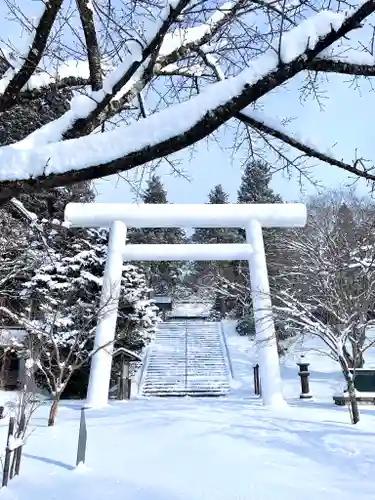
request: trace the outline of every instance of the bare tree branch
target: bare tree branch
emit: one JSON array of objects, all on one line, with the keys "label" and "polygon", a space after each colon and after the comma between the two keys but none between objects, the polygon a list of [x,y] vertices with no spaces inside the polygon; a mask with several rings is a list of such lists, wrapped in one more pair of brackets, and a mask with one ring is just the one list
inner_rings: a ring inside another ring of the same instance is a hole
[{"label": "bare tree branch", "polygon": [[111,91],[105,93],[103,97],[97,103],[94,110],[85,118],[78,119],[70,129],[64,135],[65,138],[73,138],[92,131],[92,123],[96,123],[96,119],[108,105],[112,99],[131,78],[143,63],[160,47],[167,32],[170,27],[176,20],[183,10],[189,3],[190,0],[179,0],[175,8],[170,7],[164,14],[166,16],[161,20],[161,24],[145,47],[137,40],[132,41],[132,43],[138,45],[138,49],[134,48],[134,52],[130,56],[130,60],[126,61],[123,74],[113,82]]},{"label": "bare tree branch", "polygon": [[[243,110],[235,116],[243,122],[260,131],[264,132],[301,151],[309,157],[317,159],[333,166],[335,166],[349,173],[360,177],[370,181],[375,181],[375,169],[366,169],[364,163],[364,159],[359,159],[350,164],[344,162],[317,150],[311,146],[298,140],[292,136],[281,130],[281,128],[276,129],[260,119],[254,118],[252,111]],[[358,168],[359,165],[362,168]]]},{"label": "bare tree branch", "polygon": [[25,101],[29,101],[41,98],[47,93],[51,91],[67,89],[71,89],[83,87],[91,85],[90,79],[79,77],[72,76],[60,79],[53,79],[50,83],[46,84],[42,84],[36,88],[28,89],[27,88],[23,90],[19,93],[18,97],[14,99],[14,103],[19,102]]},{"label": "bare tree branch", "polygon": [[[366,179],[367,180],[375,181],[375,172],[373,173],[364,167],[364,160],[358,159],[351,165],[319,151],[310,145],[302,142],[284,131],[281,126],[277,128],[269,124],[266,119],[262,120],[259,113],[259,119],[255,112],[245,109],[237,113],[236,117],[242,122],[260,131],[270,135],[283,142],[303,152],[309,157],[315,158],[326,163],[339,168],[352,174]],[[225,76],[219,65],[213,56],[205,54],[202,50],[199,53],[205,62],[212,70],[218,80],[224,80]]]},{"label": "bare tree branch", "polygon": [[309,63],[308,68],[312,70],[330,73],[344,74],[348,75],[370,77],[375,76],[375,64],[358,64],[346,62],[343,60],[328,59],[318,57]]},{"label": "bare tree branch", "polygon": [[[47,41],[59,11],[64,0],[44,0],[44,10],[35,29],[35,35],[32,43],[20,69],[13,74],[13,70],[8,70],[11,74],[9,81],[6,85],[4,91],[0,97],[0,112],[8,109],[21,90],[27,83],[30,78],[35,71],[43,56]],[[2,79],[8,79],[7,72]]]},{"label": "bare tree branch", "polygon": [[[55,120],[39,120],[28,136],[15,145],[1,148],[0,176],[2,180],[0,198],[2,202],[22,192],[33,192],[122,172],[177,152],[196,143],[235,117],[258,132],[278,139],[281,143],[299,149],[306,156],[318,159],[368,180],[375,180],[375,175],[362,158],[350,163],[331,157],[275,125],[249,111],[248,106],[305,70],[371,75],[372,65],[352,64],[352,57],[345,62],[339,57],[326,58],[327,49],[359,27],[375,8],[372,0],[368,0],[347,13],[321,12],[305,21],[303,8],[285,3],[281,11],[279,3],[258,1],[250,4],[244,0],[214,9],[182,0],[165,9],[151,35],[147,36],[134,16],[133,8],[116,17],[113,10],[94,4],[97,22],[102,21],[104,28],[96,32],[89,0],[76,0],[83,28],[85,42],[68,17],[78,9],[60,14],[47,48],[46,43],[53,24],[51,14],[47,34],[44,30],[45,59],[48,69],[57,65],[49,60],[54,46],[61,50],[60,62],[88,57],[91,76],[88,80],[79,73],[65,79],[58,76],[44,79],[42,68],[36,68],[35,85],[31,85],[32,75],[7,99],[6,111],[16,103],[17,113],[20,103],[41,99],[50,90],[83,87],[79,93],[75,92],[67,112],[69,92],[58,97],[64,100]],[[208,66],[210,57],[219,57],[228,80],[206,88],[213,76],[202,70],[197,62],[202,55]],[[61,41],[59,23],[69,26],[77,40],[77,48],[67,47]],[[139,111],[139,92],[148,100],[150,91],[160,99],[156,106],[148,105],[146,114]],[[56,1],[48,0],[43,15],[55,8],[55,19],[59,11]],[[248,20],[247,16],[262,16],[262,29]],[[105,72],[117,66],[102,85],[101,61]],[[159,9],[157,5],[145,11],[150,21]],[[113,140],[116,146],[110,154],[104,145]],[[181,117],[181,126],[170,127],[174,117]],[[11,123],[11,116],[5,112],[2,117],[5,123]],[[370,56],[357,61],[371,61],[371,48],[365,47]],[[101,155],[88,154],[96,149],[101,144]],[[31,111],[37,118],[39,101]],[[102,130],[93,139],[84,136]],[[117,126],[117,131],[105,132],[110,126]],[[313,25],[314,36],[306,37]],[[274,40],[279,40],[279,56]],[[92,86],[91,92],[86,86],[89,80]],[[157,84],[161,79],[163,83],[163,89]],[[307,9],[315,10],[309,2]],[[178,102],[177,106],[170,106],[171,102]],[[111,61],[109,68],[103,64]]]},{"label": "bare tree branch", "polygon": [[90,81],[92,90],[97,91],[101,89],[103,84],[101,71],[100,54],[96,31],[94,21],[94,17],[93,12],[89,5],[92,0],[76,0],[85,37],[86,43],[87,53],[90,71]]},{"label": "bare tree branch", "polygon": [[[164,133],[162,138],[156,137],[146,145],[140,147],[136,145],[120,157],[102,161],[101,165],[87,165],[87,159],[85,164],[81,166],[75,165],[75,169],[71,170],[67,164],[63,172],[59,166],[59,173],[53,171],[53,161],[51,157],[49,162],[52,166],[51,173],[46,175],[44,166],[43,172],[34,178],[16,181],[6,181],[1,184],[0,200],[3,202],[21,192],[31,192],[50,188],[59,185],[64,185],[79,181],[93,179],[125,171],[148,162],[181,150],[207,136],[246,107],[275,88],[281,85],[306,68],[311,61],[321,52],[354,29],[370,14],[375,11],[375,2],[368,0],[349,16],[342,23],[336,30],[331,28],[330,32],[320,38],[312,48],[307,47],[303,54],[289,62],[276,67],[268,67],[263,76],[259,75],[253,84],[254,76],[245,72],[237,77],[237,87],[226,87],[227,82],[220,82],[214,85],[211,91],[213,97],[215,85],[218,92],[221,86],[225,85],[225,93],[232,89],[226,97],[218,99],[220,104],[207,102],[200,95],[190,100],[189,104],[195,101],[201,112],[187,118],[183,131],[172,129],[170,125],[171,116],[170,109],[151,116],[139,123],[125,128],[128,134],[133,126],[143,125],[147,123],[160,127],[164,127],[169,133]],[[152,44],[161,43],[161,39],[169,24],[176,15],[176,10],[172,12],[154,38]],[[183,103],[174,107],[174,112],[186,113],[185,108],[187,104]],[[68,141],[59,145],[59,155],[64,156],[64,149],[70,147]],[[91,138],[81,138],[82,147]],[[183,4],[179,4],[179,9],[183,8]],[[123,84],[125,78],[119,78]],[[135,63],[130,66],[135,70]],[[233,88],[237,89],[233,96]],[[48,166],[48,157],[45,164]],[[145,51],[141,57],[144,59]],[[101,137],[105,138],[106,134]]]}]

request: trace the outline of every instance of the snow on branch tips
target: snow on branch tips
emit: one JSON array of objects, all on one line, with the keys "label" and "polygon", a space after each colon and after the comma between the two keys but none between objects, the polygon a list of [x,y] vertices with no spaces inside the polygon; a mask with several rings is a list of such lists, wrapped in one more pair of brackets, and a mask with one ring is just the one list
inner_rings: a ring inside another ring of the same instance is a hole
[{"label": "snow on branch tips", "polygon": [[179,28],[171,33],[166,35],[159,51],[159,59],[167,65],[175,61],[178,51],[189,52],[189,50],[205,43],[210,40],[220,27],[231,18],[234,17],[237,11],[246,5],[246,0],[239,0],[236,2],[226,2],[210,17],[206,23],[190,28]]}]

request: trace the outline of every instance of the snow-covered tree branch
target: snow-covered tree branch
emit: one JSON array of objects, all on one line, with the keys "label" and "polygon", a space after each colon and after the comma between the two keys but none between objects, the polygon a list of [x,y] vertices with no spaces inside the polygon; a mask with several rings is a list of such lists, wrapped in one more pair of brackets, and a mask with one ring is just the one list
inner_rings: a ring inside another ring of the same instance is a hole
[{"label": "snow-covered tree branch", "polygon": [[[53,425],[60,398],[70,382],[82,370],[80,385],[84,392],[87,385],[88,367],[91,358],[97,350],[94,346],[94,336],[97,319],[115,307],[111,290],[107,290],[105,302],[100,302],[103,270],[107,251],[107,230],[72,232],[57,220],[39,219],[36,214],[26,209],[22,202],[12,199],[6,208],[11,208],[20,216],[25,233],[32,233],[35,238],[25,242],[27,260],[23,254],[16,262],[10,258],[20,252],[18,240],[8,251],[6,246],[3,255],[5,262],[4,270],[0,267],[0,317],[5,325],[17,325],[29,332],[26,338],[13,347],[34,366],[34,374],[40,384],[48,390],[53,399],[49,424]],[[141,269],[131,265],[124,265],[123,270],[115,346],[141,350],[152,336],[157,322],[157,310],[149,296],[150,290]],[[10,244],[8,234],[4,233],[4,244]],[[70,246],[63,245],[68,233]],[[13,282],[19,272],[21,280]],[[98,349],[107,349],[109,345],[101,345]],[[11,288],[7,293],[7,282]],[[12,228],[9,223],[9,235]]]},{"label": "snow-covered tree branch", "polygon": [[[375,247],[373,235],[373,217],[370,206],[360,205],[354,198],[352,206],[342,202],[332,206],[327,199],[323,204],[312,201],[311,214],[308,226],[303,232],[292,232],[285,245],[285,250],[290,255],[288,263],[280,274],[281,290],[277,295],[278,304],[274,306],[275,314],[284,319],[297,338],[302,336],[317,337],[327,346],[329,355],[339,363],[352,396],[353,414],[357,414],[352,374],[349,370],[363,367],[365,350],[374,345],[373,326],[374,326],[373,311],[375,300]],[[326,218],[326,210],[330,209],[330,217]]]},{"label": "snow-covered tree branch", "polygon": [[45,2],[40,2],[40,7],[41,11],[38,17],[32,24],[32,39],[25,49],[24,53],[19,54],[15,66],[9,68],[0,80],[0,112],[5,110],[12,105],[21,90],[27,83],[37,68],[44,54],[48,39],[56,19],[58,13],[62,6],[63,0],[45,0]]},{"label": "snow-covered tree branch", "polygon": [[91,0],[77,0],[77,8],[78,8],[84,34],[86,44],[88,61],[90,72],[90,82],[92,91],[97,91],[101,89],[103,84],[101,68],[100,52],[94,20],[94,13],[91,4]]},{"label": "snow-covered tree branch", "polygon": [[309,64],[309,69],[322,72],[330,73],[334,73],[357,76],[375,76],[375,60],[373,56],[362,52],[355,55],[354,60],[362,60],[364,55],[367,56],[369,63],[350,62],[347,58],[343,57],[342,59],[338,58],[333,59],[325,58],[317,58]]},{"label": "snow-covered tree branch", "polygon": [[[5,201],[23,192],[36,192],[129,170],[185,149],[208,136],[233,118],[239,118],[246,127],[277,139],[281,146],[285,144],[301,151],[306,155],[370,180],[375,180],[375,175],[358,157],[352,162],[337,159],[290,132],[274,125],[264,117],[253,116],[250,106],[303,71],[347,74],[370,77],[375,73],[372,55],[352,50],[350,57],[338,53],[339,45],[364,27],[375,8],[373,1],[365,1],[347,11],[325,11],[315,4],[281,5],[265,2],[247,2],[243,0],[214,5],[205,2],[198,8],[188,0],[174,0],[166,5],[144,7],[142,3],[129,12],[129,24],[122,29],[120,20],[125,11],[110,10],[100,1],[77,0],[72,11],[66,12],[63,1],[40,2],[41,11],[29,25],[29,40],[24,50],[15,55],[3,50],[5,70],[0,81],[0,121],[21,112],[26,104],[42,98],[52,89],[63,100],[65,109],[51,120],[44,120],[17,142],[0,147],[0,201]],[[79,17],[81,30],[74,29],[74,36],[79,38],[79,50],[61,44],[62,29],[70,26],[67,15]],[[208,62],[216,59],[222,68],[222,81],[217,82],[217,76]],[[140,92],[145,92],[151,103],[145,115]],[[163,104],[155,106],[153,97],[164,93]],[[75,58],[77,62],[76,71],[71,63]]]}]

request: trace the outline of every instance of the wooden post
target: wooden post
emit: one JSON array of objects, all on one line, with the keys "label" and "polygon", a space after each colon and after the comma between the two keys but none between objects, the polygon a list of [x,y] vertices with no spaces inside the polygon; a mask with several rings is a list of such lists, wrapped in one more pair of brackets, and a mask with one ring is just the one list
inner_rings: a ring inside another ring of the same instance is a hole
[{"label": "wooden post", "polygon": [[[21,463],[22,453],[23,446],[21,445],[16,449],[15,454],[15,470],[14,475],[17,476],[19,475]],[[22,413],[20,420],[18,432],[19,437],[20,436],[21,438],[24,432],[26,420],[25,415],[25,413]]]},{"label": "wooden post", "polygon": [[77,456],[76,463],[77,467],[80,463],[85,463],[86,452],[87,440],[87,430],[85,414],[85,409],[84,407],[80,409],[82,410],[81,411],[79,434],[77,452]]},{"label": "wooden post", "polygon": [[126,399],[130,399],[131,386],[130,371],[129,362],[124,355],[122,357],[121,372],[121,376],[119,380],[119,399],[123,400]]},{"label": "wooden post", "polygon": [[121,357],[121,376],[119,377],[118,386],[119,387],[118,394],[118,399],[123,400],[130,399],[131,391],[131,387],[130,370],[129,363],[126,358],[123,354]]},{"label": "wooden post", "polygon": [[254,391],[255,395],[261,395],[261,385],[259,371],[259,364],[256,364],[253,368],[254,386]]},{"label": "wooden post", "polygon": [[119,375],[117,381],[117,399],[120,400],[124,399],[123,388],[123,380],[121,375]]},{"label": "wooden post", "polygon": [[8,485],[10,469],[12,450],[11,452],[10,447],[11,437],[14,436],[15,418],[10,416],[9,423],[7,441],[4,464],[3,473],[2,485],[3,487]]},{"label": "wooden post", "polygon": [[131,380],[132,379],[128,378],[124,380],[126,381],[125,385],[125,399],[130,399],[131,395]]}]

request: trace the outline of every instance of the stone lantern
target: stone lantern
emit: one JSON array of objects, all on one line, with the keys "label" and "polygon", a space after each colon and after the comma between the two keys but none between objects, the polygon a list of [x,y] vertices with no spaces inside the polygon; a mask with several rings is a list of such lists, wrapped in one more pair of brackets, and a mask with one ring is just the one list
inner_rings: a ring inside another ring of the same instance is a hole
[{"label": "stone lantern", "polygon": [[312,394],[310,393],[309,382],[309,377],[310,373],[308,370],[309,364],[306,360],[304,356],[305,355],[301,355],[300,360],[297,364],[298,367],[299,365],[299,374],[301,382],[301,391],[300,398],[303,399],[312,399]]}]

